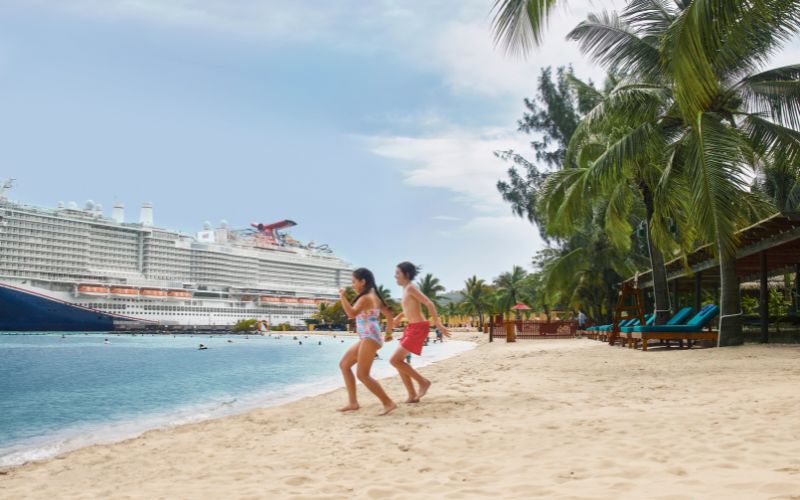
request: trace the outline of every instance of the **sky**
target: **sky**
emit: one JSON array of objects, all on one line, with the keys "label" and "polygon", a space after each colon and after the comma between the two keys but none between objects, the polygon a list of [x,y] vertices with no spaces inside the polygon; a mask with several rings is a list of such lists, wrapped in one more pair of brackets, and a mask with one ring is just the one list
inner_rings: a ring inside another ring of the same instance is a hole
[{"label": "sky", "polygon": [[[156,225],[192,233],[224,219],[234,228],[289,218],[299,223],[292,233],[297,240],[328,244],[354,266],[371,268],[379,281],[398,293],[392,278],[395,263],[408,259],[439,278],[449,290],[459,289],[472,274],[489,280],[518,264],[529,268],[531,256],[544,245],[534,227],[514,215],[494,187],[509,166],[492,154],[505,148],[528,154],[530,137],[515,130],[526,96],[533,96],[541,67],[572,64],[580,77],[602,80],[602,70],[587,61],[564,35],[590,12],[625,5],[619,0],[573,1],[557,12],[548,29],[545,44],[525,60],[494,49],[490,31],[490,0],[336,0],[59,0],[0,0],[0,178],[17,178],[11,199],[42,206],[90,200],[103,205],[107,215],[116,200],[125,204],[127,221],[137,221],[141,202],[153,202]],[[800,51],[796,42],[776,62],[797,62]]]}]

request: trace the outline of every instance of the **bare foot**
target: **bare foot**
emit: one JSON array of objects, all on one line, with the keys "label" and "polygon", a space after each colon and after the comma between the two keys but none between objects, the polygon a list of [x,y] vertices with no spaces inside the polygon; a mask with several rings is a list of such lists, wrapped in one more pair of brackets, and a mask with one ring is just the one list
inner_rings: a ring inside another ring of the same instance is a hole
[{"label": "bare foot", "polygon": [[356,411],[360,409],[360,406],[356,404],[349,404],[339,409],[336,411],[343,412]]},{"label": "bare foot", "polygon": [[405,403],[410,404],[419,402],[419,396],[415,395],[416,396],[409,396]]},{"label": "bare foot", "polygon": [[380,413],[379,416],[384,416],[390,413],[396,409],[397,409],[397,405],[393,402],[389,405],[384,407],[383,412]]},{"label": "bare foot", "polygon": [[418,393],[417,399],[416,403],[420,401],[422,397],[424,397],[427,392],[432,384],[433,383],[429,380],[424,381],[426,382],[420,384],[420,387]]}]

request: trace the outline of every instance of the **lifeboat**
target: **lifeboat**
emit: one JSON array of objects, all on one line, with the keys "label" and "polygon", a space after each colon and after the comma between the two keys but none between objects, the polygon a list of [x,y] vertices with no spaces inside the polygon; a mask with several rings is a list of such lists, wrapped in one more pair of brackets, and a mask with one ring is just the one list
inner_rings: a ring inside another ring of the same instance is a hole
[{"label": "lifeboat", "polygon": [[311,304],[311,305],[315,304],[315,303],[314,299],[302,298],[300,300],[299,298],[299,303],[304,304]]},{"label": "lifeboat", "polygon": [[282,301],[281,298],[270,296],[261,296],[259,300],[263,303],[277,303]]},{"label": "lifeboat", "polygon": [[110,292],[115,295],[130,296],[139,295],[139,291],[137,288],[118,286],[114,286],[116,287],[111,287]]},{"label": "lifeboat", "polygon": [[109,288],[105,286],[95,285],[89,285],[83,284],[78,286],[78,293],[93,295],[100,294],[104,295],[109,293]]},{"label": "lifeboat", "polygon": [[167,292],[168,296],[174,298],[190,298],[192,297],[192,293],[188,291],[182,290],[171,290]]},{"label": "lifeboat", "polygon": [[140,291],[142,296],[159,298],[168,296],[168,292],[164,290],[158,289],[149,288],[145,288]]},{"label": "lifeboat", "polygon": [[289,297],[281,297],[279,302],[286,303],[294,304],[298,303],[298,299],[297,298]]}]

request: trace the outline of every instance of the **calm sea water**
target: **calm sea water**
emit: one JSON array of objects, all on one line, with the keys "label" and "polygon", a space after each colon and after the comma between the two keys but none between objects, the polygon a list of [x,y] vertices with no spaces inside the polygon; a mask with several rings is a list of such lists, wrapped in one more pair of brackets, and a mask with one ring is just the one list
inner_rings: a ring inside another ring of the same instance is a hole
[{"label": "calm sea water", "polygon": [[[93,443],[114,441],[134,436],[148,429],[201,420],[240,412],[257,407],[277,404],[342,386],[337,360],[355,339],[308,336],[252,337],[144,336],[69,333],[32,335],[0,334],[0,468],[46,457]],[[471,348],[471,343],[453,341],[428,346],[421,357],[412,361],[417,366],[440,360]],[[397,345],[395,340],[380,350],[382,360],[375,361],[374,372],[377,376],[393,375],[395,371],[386,360]],[[199,343],[207,344],[208,350],[197,350]]]}]

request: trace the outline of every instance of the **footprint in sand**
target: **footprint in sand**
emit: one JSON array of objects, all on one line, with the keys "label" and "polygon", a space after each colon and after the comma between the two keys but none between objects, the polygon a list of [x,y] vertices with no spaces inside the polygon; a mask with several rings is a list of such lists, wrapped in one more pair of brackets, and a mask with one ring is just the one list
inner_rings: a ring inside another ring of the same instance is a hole
[{"label": "footprint in sand", "polygon": [[288,476],[283,479],[284,483],[290,486],[300,486],[312,482],[311,478],[307,476]]}]

